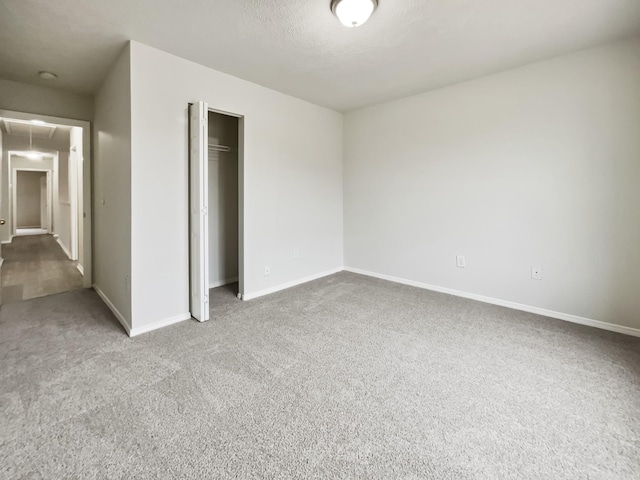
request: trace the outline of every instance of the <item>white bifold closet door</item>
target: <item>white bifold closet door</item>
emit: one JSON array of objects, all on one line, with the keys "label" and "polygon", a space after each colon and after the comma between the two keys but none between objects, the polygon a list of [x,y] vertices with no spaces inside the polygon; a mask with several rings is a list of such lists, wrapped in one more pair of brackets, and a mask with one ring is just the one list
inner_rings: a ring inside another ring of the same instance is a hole
[{"label": "white bifold closet door", "polygon": [[190,310],[192,317],[202,322],[209,320],[209,272],[208,207],[208,130],[207,126],[208,114],[208,106],[206,102],[198,102],[189,106],[190,126],[190,240]]}]

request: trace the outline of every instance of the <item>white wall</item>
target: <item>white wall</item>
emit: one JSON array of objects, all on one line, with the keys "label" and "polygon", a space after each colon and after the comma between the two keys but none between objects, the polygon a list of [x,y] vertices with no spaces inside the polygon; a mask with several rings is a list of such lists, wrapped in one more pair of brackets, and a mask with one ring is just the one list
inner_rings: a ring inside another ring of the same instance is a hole
[{"label": "white wall", "polygon": [[44,172],[16,171],[16,226],[19,228],[42,228],[41,221],[41,179],[47,174]]},{"label": "white wall", "polygon": [[24,84],[8,80],[0,79],[0,109],[62,117],[89,121],[93,119],[93,97],[75,94],[66,92],[56,89]]},{"label": "white wall", "polygon": [[[207,68],[132,41],[131,46],[132,118],[132,286],[134,328],[147,326],[163,320],[182,317],[189,311],[188,284],[188,125],[187,104],[200,100],[207,101],[211,108],[244,115],[245,249],[245,293],[255,292],[343,266],[342,219],[342,115],[337,113]],[[300,248],[301,259],[293,260],[294,248]],[[271,276],[264,277],[264,265],[271,265]]]},{"label": "white wall", "polygon": [[93,181],[94,209],[93,224],[94,228],[93,273],[94,284],[129,325],[131,321],[131,295],[130,290],[131,256],[131,103],[130,76],[130,53],[128,45],[113,66],[95,97],[95,104]]},{"label": "white wall", "polygon": [[[640,40],[624,42],[549,60],[511,71],[381,105],[348,113],[345,118],[345,264],[350,267],[640,329],[640,123]],[[543,267],[543,281],[530,279],[530,266]],[[465,254],[468,268],[460,269],[455,266],[455,255]]]}]

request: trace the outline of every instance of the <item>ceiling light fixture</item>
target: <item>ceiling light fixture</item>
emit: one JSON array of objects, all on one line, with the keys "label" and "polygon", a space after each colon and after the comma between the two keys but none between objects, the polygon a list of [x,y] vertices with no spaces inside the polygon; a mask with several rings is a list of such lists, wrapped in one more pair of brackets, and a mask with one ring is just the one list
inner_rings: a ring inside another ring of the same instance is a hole
[{"label": "ceiling light fixture", "polygon": [[339,19],[342,24],[348,27],[357,27],[363,24],[367,21],[378,5],[378,0],[331,0],[331,10],[335,16]]},{"label": "ceiling light fixture", "polygon": [[40,78],[47,80],[55,80],[59,77],[54,73],[46,71],[40,71],[39,74]]}]

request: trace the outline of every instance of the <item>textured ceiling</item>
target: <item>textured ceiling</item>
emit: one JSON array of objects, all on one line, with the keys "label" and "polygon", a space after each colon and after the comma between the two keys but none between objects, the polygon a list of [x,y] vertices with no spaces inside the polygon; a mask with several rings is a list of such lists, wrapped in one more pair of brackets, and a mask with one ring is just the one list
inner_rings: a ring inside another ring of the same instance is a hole
[{"label": "textured ceiling", "polygon": [[[640,34],[640,0],[380,0],[379,8],[365,25],[356,29],[344,28],[331,13],[328,0],[1,0],[0,6],[0,77],[28,83],[51,85],[79,93],[94,93],[125,41],[132,39],[259,84],[338,110],[347,110],[451,84],[611,41]],[[47,83],[36,76],[39,70],[55,71],[60,79]]]}]

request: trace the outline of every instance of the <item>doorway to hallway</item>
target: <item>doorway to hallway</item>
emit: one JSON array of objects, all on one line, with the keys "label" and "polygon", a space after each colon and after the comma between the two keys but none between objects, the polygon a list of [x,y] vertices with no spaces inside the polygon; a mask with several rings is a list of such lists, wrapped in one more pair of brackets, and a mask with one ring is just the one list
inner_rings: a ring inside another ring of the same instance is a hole
[{"label": "doorway to hallway", "polygon": [[32,114],[0,110],[0,304],[14,302],[74,289],[92,287],[91,248],[91,216],[90,129],[89,122]]}]

